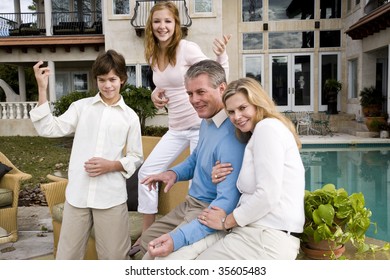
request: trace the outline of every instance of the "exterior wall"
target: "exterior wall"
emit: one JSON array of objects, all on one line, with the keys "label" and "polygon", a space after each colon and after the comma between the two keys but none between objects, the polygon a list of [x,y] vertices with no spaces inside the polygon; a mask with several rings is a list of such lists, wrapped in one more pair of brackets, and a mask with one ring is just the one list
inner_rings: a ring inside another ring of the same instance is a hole
[{"label": "exterior wall", "polygon": [[[319,13],[317,8],[315,12],[316,20],[295,20],[297,19],[270,21],[267,11],[269,3],[263,2],[263,20],[256,22],[242,22],[241,17],[241,1],[229,0],[223,0],[223,33],[233,35],[228,47],[229,60],[230,64],[230,81],[244,76],[243,69],[243,54],[258,54],[263,55],[263,62],[262,85],[268,93],[270,90],[270,55],[280,53],[304,53],[313,55],[313,78],[312,82],[313,88],[313,111],[317,112],[325,109],[319,107],[320,78],[319,76],[320,60],[320,54],[327,52],[343,53],[345,46],[345,34],[343,34],[343,19],[333,19],[329,20],[319,19]],[[283,32],[285,31],[314,31],[315,35],[315,40],[314,48],[300,49],[268,49],[268,34],[271,32]],[[319,32],[323,30],[341,30],[341,46],[337,48],[319,48]],[[242,51],[242,34],[250,32],[263,32],[263,49],[254,51]],[[340,62],[341,77],[344,79],[345,70]],[[314,21],[320,21],[320,29],[314,28]],[[268,23],[268,31],[263,31],[263,23]],[[339,95],[339,99],[346,94],[345,88]],[[339,109],[343,109],[346,105],[340,104],[339,100]],[[319,7],[319,1],[316,1],[316,6]]]},{"label": "exterior wall", "polygon": [[228,44],[227,49],[227,53],[229,57],[229,74],[228,81],[232,81],[237,79],[242,76],[242,72],[243,72],[240,54],[240,42],[239,31],[241,27],[237,18],[239,18],[239,12],[240,6],[238,1],[224,0],[222,7],[222,18],[223,34],[231,34],[232,36]]},{"label": "exterior wall", "polygon": [[[105,41],[106,49],[113,48],[124,55],[128,64],[145,64],[146,62],[144,58],[144,33],[141,37],[137,37],[134,27],[129,23],[134,13],[135,0],[131,0],[131,12],[129,16],[121,15],[112,15],[110,11],[112,8],[110,2],[104,7],[104,13],[105,17],[104,22]],[[188,35],[185,39],[196,42],[207,56],[213,59],[215,58],[212,48],[214,39],[222,37],[223,31],[221,18],[222,18],[221,0],[214,0],[215,13],[211,16],[198,16],[191,14],[192,5],[192,1],[187,1],[187,7],[189,10],[192,20],[192,24],[188,30]]]},{"label": "exterior wall", "polygon": [[38,135],[30,119],[24,119],[12,120],[8,119],[4,120],[0,119],[0,136],[38,136]]},{"label": "exterior wall", "polygon": [[[319,20],[319,12],[316,8],[314,20],[298,20],[270,21],[266,12],[262,22],[241,22],[241,1],[233,0],[213,0],[213,13],[209,15],[194,14],[193,1],[189,0],[187,4],[192,21],[192,25],[188,28],[188,35],[186,39],[196,42],[201,47],[205,54],[211,58],[215,57],[212,48],[214,38],[221,38],[224,33],[233,35],[227,47],[230,65],[229,81],[243,77],[243,54],[263,54],[263,86],[268,92],[270,88],[270,55],[276,53],[311,53],[313,57],[313,111],[319,111],[320,78],[320,54],[328,52],[340,52],[340,76],[344,87],[339,95],[339,108],[343,112],[352,113],[357,116],[361,115],[361,109],[358,98],[348,98],[348,61],[352,59],[358,59],[358,89],[372,85],[375,81],[375,64],[378,57],[389,57],[390,29],[388,28],[361,40],[353,40],[344,32],[364,15],[364,7],[367,1],[363,1],[351,11],[346,10],[346,1],[342,1],[342,19]],[[144,36],[138,37],[130,21],[134,13],[135,0],[130,0],[130,15],[112,15],[112,0],[102,1],[103,32],[105,36],[105,49],[115,49],[126,57],[126,64],[145,64],[144,52]],[[31,47],[26,54],[18,49],[13,50],[10,54],[0,49],[0,63],[11,63],[25,66],[34,64],[37,60],[53,61],[57,71],[89,71],[92,64],[98,53],[93,47],[86,47],[84,52],[72,47],[68,53],[62,48],[58,47],[55,53],[43,47],[40,54]],[[308,49],[294,49],[272,50],[268,49],[268,32],[283,31],[300,31],[310,30],[315,32],[315,47]],[[247,32],[263,32],[264,36],[263,44],[265,49],[247,52],[242,50],[242,34]],[[341,48],[318,48],[320,31],[341,29]],[[162,114],[148,122],[154,125],[166,125],[166,115]],[[268,31],[263,30],[263,22],[269,23]],[[314,21],[320,22],[320,28],[314,28]],[[90,88],[95,87],[94,80],[90,79]],[[263,9],[266,10],[269,2],[265,1]],[[320,0],[315,0],[316,6],[319,6]]]},{"label": "exterior wall", "polygon": [[388,28],[384,30],[382,30],[378,33],[374,33],[374,34],[362,40],[363,48],[363,52],[367,52],[378,49],[380,47],[386,46],[390,45],[390,29]]},{"label": "exterior wall", "polygon": [[[363,40],[353,40],[348,36],[346,36],[345,60],[344,63],[345,67],[346,79],[344,83],[346,90],[348,89],[348,61],[352,59],[358,59],[358,89],[375,85],[376,62],[377,58],[389,58],[388,51],[390,43],[390,28],[386,29],[362,39]],[[360,6],[356,6],[354,10],[345,16],[345,30],[349,29],[350,26],[357,22],[360,18],[364,16],[364,1],[361,1]],[[363,117],[359,100],[359,98],[346,98],[346,113],[354,114],[359,118]]]},{"label": "exterior wall", "polygon": [[0,63],[16,63],[20,65],[27,65],[28,62],[31,67],[39,60],[48,61],[86,61],[93,61],[96,59],[97,53],[92,47],[86,47],[84,52],[80,52],[78,48],[74,47],[70,48],[70,52],[66,52],[63,48],[57,47],[56,52],[52,52],[46,48],[42,48],[42,52],[38,53],[34,48],[29,48],[27,53],[23,53],[20,49],[14,49],[10,54],[0,49]]},{"label": "exterior wall", "polygon": [[[345,53],[345,66],[346,66],[344,70],[346,74],[346,78],[347,80],[348,68],[347,70],[349,60],[356,59],[358,60],[358,88],[361,88],[362,78],[362,40],[352,40],[352,38],[346,35],[346,40],[345,42],[347,46]],[[346,102],[346,112],[354,115],[358,118],[362,117],[361,108],[359,101],[359,98],[350,98],[349,99],[347,95]],[[347,29],[353,24],[359,20],[363,15],[363,6],[362,2],[360,6],[356,6],[354,10],[349,13],[345,18],[345,29]],[[344,83],[344,87],[348,93],[348,83]]]}]

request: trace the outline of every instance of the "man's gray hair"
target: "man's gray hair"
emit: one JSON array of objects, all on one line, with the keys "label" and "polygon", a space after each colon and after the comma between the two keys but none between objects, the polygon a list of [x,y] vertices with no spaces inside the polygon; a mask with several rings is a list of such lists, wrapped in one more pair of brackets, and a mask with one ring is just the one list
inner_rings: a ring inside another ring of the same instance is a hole
[{"label": "man's gray hair", "polygon": [[213,60],[207,59],[208,60],[203,60],[196,63],[191,66],[187,71],[184,78],[186,78],[185,79],[186,84],[189,79],[193,79],[199,76],[200,75],[204,74],[208,75],[211,85],[213,88],[217,88],[220,84],[225,83],[226,83],[226,77],[224,68],[217,62]]}]

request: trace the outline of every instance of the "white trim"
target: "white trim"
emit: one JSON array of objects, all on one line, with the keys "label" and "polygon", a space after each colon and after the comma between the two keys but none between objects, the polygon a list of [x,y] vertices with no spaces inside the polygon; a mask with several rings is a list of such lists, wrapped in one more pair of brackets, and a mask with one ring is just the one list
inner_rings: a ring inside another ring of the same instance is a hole
[{"label": "white trim", "polygon": [[[272,98],[275,95],[272,91],[273,77],[272,73],[273,59],[274,56],[282,56],[286,57],[287,61],[287,90],[288,94],[287,99],[287,104],[282,106],[278,106],[279,111],[292,111],[296,112],[305,111],[314,111],[314,70],[313,53],[305,53],[296,52],[292,53],[275,53],[269,54],[269,93]],[[295,66],[294,59],[297,56],[310,56],[310,105],[295,105],[294,101],[295,91],[295,82],[294,75],[295,73],[294,64]]]},{"label": "white trim", "polygon": [[203,1],[201,0],[195,0],[191,1],[187,1],[190,2],[189,13],[191,18],[197,18],[212,17],[216,17],[216,1],[212,0],[208,0],[211,2],[211,11],[209,12],[199,12],[195,11],[195,6],[197,1]]},{"label": "white trim", "polygon": [[242,70],[243,68],[242,76],[245,77],[247,76],[247,68],[246,59],[249,58],[259,58],[260,60],[260,65],[258,70],[260,70],[260,73],[254,73],[256,74],[260,74],[261,78],[261,84],[264,85],[264,55],[262,54],[244,54],[242,55],[243,61],[243,65]]},{"label": "white trim", "polygon": [[[108,20],[127,20],[131,19],[131,15],[133,14],[131,2],[133,2],[130,0],[125,0],[129,2],[129,14],[114,14],[114,12],[113,7],[114,9],[113,2],[115,0],[108,0],[107,2],[106,0],[107,6],[106,5],[107,9]],[[104,0],[101,1],[104,2]]]}]

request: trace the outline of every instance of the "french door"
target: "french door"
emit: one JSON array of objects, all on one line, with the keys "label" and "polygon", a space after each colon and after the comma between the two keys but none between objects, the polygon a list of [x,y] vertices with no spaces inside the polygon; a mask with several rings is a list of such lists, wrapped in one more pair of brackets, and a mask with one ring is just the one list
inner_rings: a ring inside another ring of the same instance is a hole
[{"label": "french door", "polygon": [[279,111],[313,111],[313,71],[312,54],[272,54],[270,57],[270,72],[271,81],[270,93],[278,107]]}]

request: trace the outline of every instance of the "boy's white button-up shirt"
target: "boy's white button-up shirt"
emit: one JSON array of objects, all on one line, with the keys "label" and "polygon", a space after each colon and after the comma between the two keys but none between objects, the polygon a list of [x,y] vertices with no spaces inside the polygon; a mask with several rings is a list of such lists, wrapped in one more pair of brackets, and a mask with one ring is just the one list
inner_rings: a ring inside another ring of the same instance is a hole
[{"label": "boy's white button-up shirt", "polygon": [[[30,111],[31,119],[39,135],[45,137],[61,137],[75,134],[70,158],[68,176],[69,181],[66,190],[66,199],[71,205],[81,208],[89,207],[91,208],[106,209],[123,203],[127,201],[126,181],[143,162],[143,153],[141,133],[139,119],[136,113],[125,104],[122,97],[116,104],[110,106],[103,102],[98,92],[97,96],[82,99],[72,103],[67,111],[59,117],[55,117],[51,114],[48,101]],[[109,160],[120,161],[125,171],[121,172],[111,172],[95,177],[90,177],[84,168],[84,163],[94,157],[100,157]]]}]

